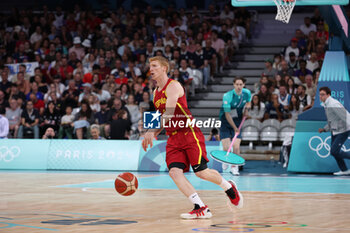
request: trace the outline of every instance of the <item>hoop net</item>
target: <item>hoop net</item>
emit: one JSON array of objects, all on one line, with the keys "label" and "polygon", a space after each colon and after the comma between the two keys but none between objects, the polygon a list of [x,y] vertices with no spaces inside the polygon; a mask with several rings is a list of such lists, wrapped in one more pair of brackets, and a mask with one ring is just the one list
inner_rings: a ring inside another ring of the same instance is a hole
[{"label": "hoop net", "polygon": [[296,0],[273,0],[275,3],[277,7],[277,14],[275,18],[275,19],[284,23],[289,23],[290,18],[296,2]]}]

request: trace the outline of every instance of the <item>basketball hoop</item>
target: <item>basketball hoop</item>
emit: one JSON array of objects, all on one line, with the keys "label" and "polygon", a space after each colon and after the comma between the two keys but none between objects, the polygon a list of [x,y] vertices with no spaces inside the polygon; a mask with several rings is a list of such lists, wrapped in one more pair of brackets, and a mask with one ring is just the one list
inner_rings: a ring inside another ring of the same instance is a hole
[{"label": "basketball hoop", "polygon": [[284,23],[288,23],[289,21],[293,10],[296,2],[296,0],[273,0],[275,3],[277,7],[277,14],[275,18],[275,19]]}]

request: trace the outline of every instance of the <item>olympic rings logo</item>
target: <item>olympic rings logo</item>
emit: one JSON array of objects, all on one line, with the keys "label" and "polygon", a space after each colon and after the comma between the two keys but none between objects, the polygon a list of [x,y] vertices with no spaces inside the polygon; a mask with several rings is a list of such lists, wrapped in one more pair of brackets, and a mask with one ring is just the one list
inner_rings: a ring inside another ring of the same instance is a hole
[{"label": "olympic rings logo", "polygon": [[0,161],[3,160],[5,162],[10,162],[20,155],[20,148],[17,146],[13,146],[9,148],[10,147],[5,146],[1,146],[0,149]]},{"label": "olympic rings logo", "polygon": [[[329,141],[331,138],[331,136],[328,136],[323,142],[323,139],[319,136],[314,136],[309,139],[309,148],[317,153],[318,156],[322,158],[327,158],[330,154],[330,150],[331,150]],[[350,151],[350,147],[349,149],[347,149],[344,144],[341,149],[345,152],[346,152]],[[350,137],[349,138],[350,140]],[[318,146],[315,146],[316,145]]]}]

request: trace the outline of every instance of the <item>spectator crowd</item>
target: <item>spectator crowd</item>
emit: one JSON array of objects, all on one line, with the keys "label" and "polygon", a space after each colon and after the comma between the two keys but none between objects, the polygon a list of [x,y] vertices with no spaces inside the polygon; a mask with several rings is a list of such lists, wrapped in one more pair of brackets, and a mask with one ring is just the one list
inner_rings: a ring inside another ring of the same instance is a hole
[{"label": "spectator crowd", "polygon": [[304,22],[295,32],[295,37],[291,38],[289,45],[282,50],[281,53],[275,55],[273,59],[265,59],[265,68],[262,72],[260,81],[254,85],[255,93],[252,98],[252,103],[250,111],[250,118],[257,119],[261,121],[271,118],[281,121],[292,118],[296,120],[300,113],[309,109],[313,106],[315,98],[318,80],[326,51],[328,47],[328,38],[329,40],[328,28],[324,21],[321,17],[317,7],[313,17],[305,17]]},{"label": "spectator crowd", "polygon": [[250,13],[244,8],[233,9],[229,4],[218,10],[214,5],[210,5],[205,13],[199,12],[196,6],[187,11],[184,9],[176,10],[171,6],[156,13],[151,6],[141,9],[135,6],[131,12],[120,8],[115,12],[104,9],[100,12],[82,9],[76,4],[73,11],[64,11],[58,6],[53,12],[45,6],[37,13],[31,10],[15,10],[10,14],[0,15],[0,108],[9,122],[9,138],[18,138],[137,139],[143,135],[142,118],[143,112],[155,110],[152,102],[154,85],[150,79],[148,58],[156,55],[163,56],[169,59],[171,66],[169,77],[179,81],[186,88],[187,98],[191,98],[199,91],[206,89],[208,82],[212,82],[214,73],[221,72],[245,38],[250,36]]}]

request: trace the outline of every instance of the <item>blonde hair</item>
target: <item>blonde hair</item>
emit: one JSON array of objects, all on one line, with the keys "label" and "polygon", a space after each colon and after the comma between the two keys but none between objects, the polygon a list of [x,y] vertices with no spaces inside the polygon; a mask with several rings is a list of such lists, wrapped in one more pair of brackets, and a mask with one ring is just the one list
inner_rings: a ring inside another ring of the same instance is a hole
[{"label": "blonde hair", "polygon": [[161,66],[165,66],[167,68],[166,72],[168,73],[170,69],[170,67],[168,59],[164,58],[166,57],[158,56],[153,57],[149,58],[149,62],[157,61],[159,62]]}]

